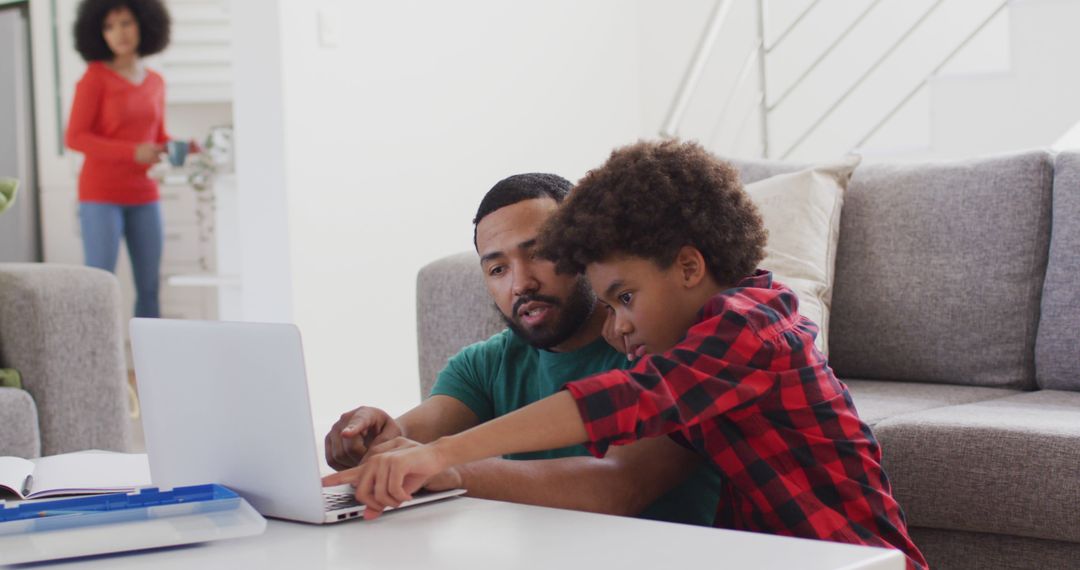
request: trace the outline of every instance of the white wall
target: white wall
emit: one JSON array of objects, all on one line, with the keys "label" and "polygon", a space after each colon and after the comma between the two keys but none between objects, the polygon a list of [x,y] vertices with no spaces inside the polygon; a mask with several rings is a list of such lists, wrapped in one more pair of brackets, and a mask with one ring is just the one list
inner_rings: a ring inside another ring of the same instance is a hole
[{"label": "white wall", "polygon": [[[640,131],[636,52],[637,17],[635,5],[608,0],[583,3],[571,0],[537,3],[472,0],[453,2],[259,2],[238,0],[233,19],[240,22],[237,35],[236,92],[238,163],[246,258],[260,257],[263,263],[245,263],[244,295],[263,298],[244,317],[254,320],[293,319],[303,332],[317,425],[362,402],[400,410],[419,401],[415,325],[415,278],[420,266],[443,255],[472,248],[471,218],[482,195],[500,178],[522,171],[552,171],[574,180],[605,159],[612,147],[635,140]],[[337,47],[320,45],[320,13],[337,25]],[[249,74],[257,50],[243,47],[258,40],[266,50],[258,63],[265,68]],[[258,205],[268,209],[274,223],[250,222]],[[280,56],[269,49],[274,26],[280,31]],[[274,141],[274,133],[284,137],[283,153]],[[274,272],[272,257],[280,256],[282,267]],[[268,67],[279,60],[279,77]]]},{"label": "white wall", "polygon": [[1054,143],[1053,147],[1055,151],[1080,151],[1080,121],[1071,127],[1067,132]]},{"label": "white wall", "polygon": [[246,0],[233,2],[232,10],[234,70],[233,92],[235,160],[237,187],[238,241],[240,245],[241,307],[240,312],[245,320],[269,322],[289,322],[293,320],[289,220],[284,137],[284,91],[280,15],[274,4]]}]

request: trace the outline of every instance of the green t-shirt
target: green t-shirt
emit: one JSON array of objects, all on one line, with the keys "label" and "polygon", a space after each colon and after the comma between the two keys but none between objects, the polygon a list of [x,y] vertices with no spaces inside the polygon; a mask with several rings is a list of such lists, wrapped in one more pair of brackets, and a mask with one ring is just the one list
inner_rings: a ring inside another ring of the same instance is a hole
[{"label": "green t-shirt", "polygon": [[[561,353],[537,349],[507,329],[486,340],[470,345],[449,359],[447,366],[440,372],[431,393],[455,398],[465,404],[484,422],[514,411],[558,392],[565,383],[609,370],[627,368],[629,364],[625,356],[612,349],[602,338],[576,351]],[[720,477],[717,471],[704,464],[685,481],[652,504],[639,517],[649,519],[712,526],[718,500]],[[508,455],[506,459],[545,459],[590,455],[581,445],[549,451]]]}]

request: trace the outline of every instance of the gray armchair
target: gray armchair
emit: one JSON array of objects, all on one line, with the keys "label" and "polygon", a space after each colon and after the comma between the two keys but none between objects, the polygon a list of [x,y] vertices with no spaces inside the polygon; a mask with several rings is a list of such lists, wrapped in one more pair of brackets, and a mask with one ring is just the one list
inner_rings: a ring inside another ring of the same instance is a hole
[{"label": "gray armchair", "polygon": [[0,456],[14,455],[28,458],[87,449],[128,451],[131,445],[131,424],[127,410],[126,373],[119,306],[120,298],[118,283],[111,273],[86,267],[45,264],[0,263],[0,368],[16,369],[21,375],[22,388],[2,387],[0,394]]},{"label": "gray armchair", "polygon": [[447,360],[465,346],[485,339],[503,329],[505,325],[484,285],[478,257],[475,252],[469,251],[448,256],[429,263],[419,271],[417,281],[417,310],[418,344],[421,396],[427,398],[439,372],[445,367]]}]

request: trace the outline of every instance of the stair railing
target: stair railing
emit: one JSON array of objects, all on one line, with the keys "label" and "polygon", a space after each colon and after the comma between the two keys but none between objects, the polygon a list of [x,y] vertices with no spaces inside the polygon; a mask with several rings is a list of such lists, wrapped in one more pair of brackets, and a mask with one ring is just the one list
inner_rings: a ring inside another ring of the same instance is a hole
[{"label": "stair railing", "polygon": [[718,0],[711,15],[707,26],[695,51],[667,115],[660,132],[663,137],[678,137],[678,130],[691,97],[696,88],[704,72],[706,64],[719,36],[720,31],[726,21],[734,0]]},{"label": "stair railing", "polygon": [[[713,130],[713,138],[725,122],[735,99],[746,89],[745,85],[756,65],[758,82],[756,89],[755,105],[758,109],[762,157],[769,158],[771,154],[769,130],[769,116],[795,92],[808,78],[880,4],[882,0],[873,0],[860,13],[796,79],[772,102],[768,102],[766,87],[767,56],[786,40],[790,35],[822,1],[813,0],[776,39],[770,46],[765,44],[765,19],[764,0],[757,0],[757,41],[744,59],[734,83],[720,105],[720,111]],[[670,107],[660,133],[661,137],[677,137],[690,100],[700,81],[732,6],[732,0],[718,0],[715,6]],[[820,128],[917,30],[941,7],[945,0],[936,0],[860,76],[778,156],[785,160]],[[999,5],[913,88],[859,139],[854,148],[861,147],[878,132],[1009,4],[1009,0],[1000,0]],[[736,131],[735,140],[739,140],[751,114],[746,114]]]},{"label": "stair railing", "polygon": [[1009,2],[1008,0],[1002,0],[994,11],[988,16],[969,34],[912,89],[879,121],[856,143],[855,148],[861,147],[878,132],[921,90],[949,63],[999,14],[1006,8]]}]

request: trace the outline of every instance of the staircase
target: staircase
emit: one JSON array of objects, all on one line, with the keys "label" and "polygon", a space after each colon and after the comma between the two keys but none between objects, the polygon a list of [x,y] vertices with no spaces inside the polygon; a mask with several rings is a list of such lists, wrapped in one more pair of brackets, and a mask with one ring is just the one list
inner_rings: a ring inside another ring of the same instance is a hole
[{"label": "staircase", "polygon": [[1080,75],[1072,71],[1076,54],[1080,54],[1080,36],[1074,28],[1080,20],[1080,0],[758,0],[756,12],[751,2],[721,2],[715,5],[661,129],[661,135],[696,139],[722,155],[806,161],[825,160],[854,150],[869,159],[918,160],[961,157],[1032,147],[1050,147],[1080,120]]},{"label": "staircase", "polygon": [[931,82],[932,101],[929,107],[931,131],[928,146],[935,157],[954,157],[995,152],[1018,148],[1051,146],[1080,120],[1080,80],[1076,60],[1080,53],[1080,2],[1073,0],[1018,0],[1010,3],[1009,26],[1011,44],[1009,69],[1000,72],[965,75],[940,75]]}]

